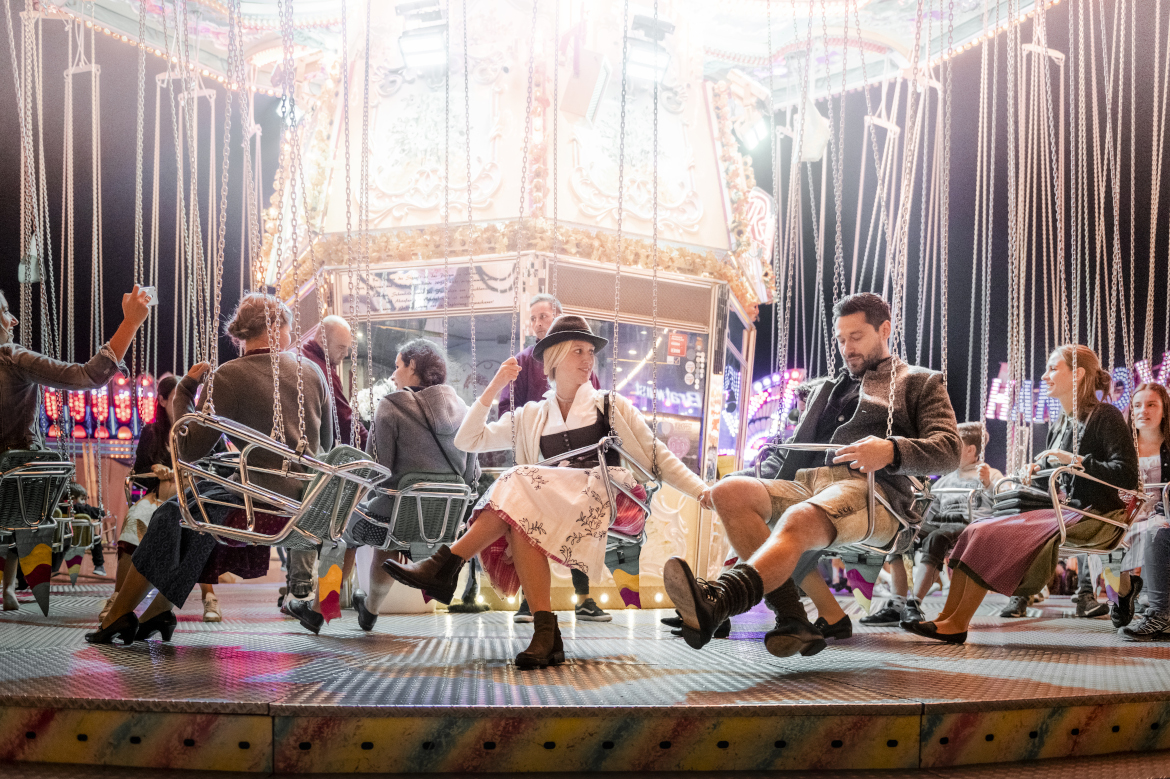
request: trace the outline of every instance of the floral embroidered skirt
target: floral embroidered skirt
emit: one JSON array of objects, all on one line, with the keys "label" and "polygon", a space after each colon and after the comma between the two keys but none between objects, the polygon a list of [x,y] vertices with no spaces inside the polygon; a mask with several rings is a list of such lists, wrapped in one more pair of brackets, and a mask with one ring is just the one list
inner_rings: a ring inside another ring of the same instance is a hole
[{"label": "floral embroidered skirt", "polygon": [[132,546],[139,545],[146,532],[153,514],[162,504],[157,492],[150,492],[129,508],[118,540]]},{"label": "floral embroidered skirt", "polygon": [[[512,537],[523,538],[553,561],[583,572],[593,580],[599,580],[604,567],[607,533],[611,526],[628,534],[640,533],[645,520],[636,503],[616,489],[619,484],[644,500],[645,490],[625,468],[608,467],[610,479],[614,483],[618,514],[617,521],[613,521],[610,502],[598,468],[541,467],[524,465],[512,468],[499,477],[478,501],[469,524],[474,523],[483,510],[490,508],[517,531]],[[520,585],[506,537],[501,537],[479,555],[495,589],[506,596],[515,595]]]}]

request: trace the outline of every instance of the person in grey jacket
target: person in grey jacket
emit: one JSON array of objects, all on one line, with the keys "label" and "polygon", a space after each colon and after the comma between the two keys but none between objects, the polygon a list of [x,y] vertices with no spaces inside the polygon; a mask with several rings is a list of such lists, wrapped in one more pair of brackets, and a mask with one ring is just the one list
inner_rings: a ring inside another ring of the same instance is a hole
[{"label": "person in grey jacket", "polygon": [[[37,419],[41,387],[76,391],[94,389],[105,386],[121,368],[120,364],[137,330],[146,319],[150,309],[150,294],[135,285],[130,293],[123,295],[122,306],[124,319],[112,338],[86,364],[75,364],[52,359],[12,342],[19,320],[10,310],[4,294],[0,291],[0,407],[6,412],[0,416],[0,452],[45,448]],[[2,585],[4,611],[19,608],[14,591],[18,567],[15,546],[9,553],[0,548],[0,554],[7,554]]]},{"label": "person in grey jacket", "polygon": [[[200,397],[199,410],[209,411],[209,394],[217,416],[227,418],[268,436],[273,430],[276,410],[272,361],[276,360],[284,444],[297,450],[302,438],[297,401],[303,401],[305,451],[317,456],[333,447],[333,430],[324,375],[310,360],[300,360],[287,351],[291,343],[291,312],[277,297],[253,292],[242,299],[226,330],[242,348],[242,356],[221,364],[212,377],[212,389]],[[219,544],[213,536],[182,527],[179,499],[194,500],[189,494],[169,500],[157,509],[131,560],[132,564],[115,602],[97,630],[84,636],[89,643],[110,643],[116,636],[127,644],[148,638],[156,632],[169,641],[177,623],[171,604],[180,608],[197,582],[243,566],[249,579],[266,572],[270,551],[268,547],[230,547]],[[192,423],[176,441],[177,455],[190,462],[207,455],[221,438],[217,431]],[[172,404],[176,420],[196,409],[196,390],[210,366],[202,362],[192,367],[175,389]],[[252,478],[255,484],[291,498],[299,498],[304,483],[294,478],[258,473]],[[205,482],[199,486],[203,498],[241,505],[240,499],[228,489]],[[278,455],[255,451],[248,463],[259,468],[280,469],[282,461]],[[234,509],[216,502],[203,505],[211,522],[222,523]],[[134,610],[153,585],[160,592],[138,622]]]},{"label": "person in grey jacket", "polygon": [[[397,490],[404,475],[417,473],[444,474],[456,473],[466,484],[475,485],[480,475],[476,455],[461,451],[454,445],[454,438],[468,411],[467,405],[446,382],[447,366],[442,350],[431,342],[420,338],[408,342],[399,349],[393,379],[398,391],[386,395],[378,405],[372,433],[367,443],[367,453],[393,474],[382,486]],[[369,569],[369,592],[355,591],[353,598],[361,629],[372,630],[381,604],[394,581],[382,568],[382,563],[391,557],[402,560],[401,552],[375,550]],[[359,517],[351,525],[349,538],[358,543],[384,532]],[[393,499],[380,494],[372,499],[365,510],[372,515],[389,519],[393,512]],[[458,522],[463,517],[451,517]]]},{"label": "person in grey jacket", "polygon": [[[741,562],[712,582],[698,581],[682,558],[671,558],[664,566],[664,585],[683,621],[683,636],[693,648],[701,648],[728,617],[742,613],[765,598],[777,616],[776,628],[765,635],[765,646],[774,656],[811,655],[825,648],[824,634],[808,620],[792,578],[805,552],[864,542],[868,532],[868,493],[866,474],[875,473],[877,489],[898,515],[915,520],[910,475],[922,476],[958,468],[961,448],[955,417],[942,374],[892,359],[888,342],[892,329],[890,307],[878,294],[860,293],[843,298],[834,306],[835,336],[848,371],[817,388],[795,430],[793,442],[840,445],[829,452],[774,452],[761,470],[777,474],[774,479],[726,478],[713,489],[712,499]],[[875,531],[868,543],[885,544],[893,539],[900,525],[879,502],[875,510]]]},{"label": "person in grey jacket", "polygon": [[6,298],[0,292],[0,406],[5,412],[0,418],[0,452],[16,449],[43,448],[44,443],[37,420],[40,387],[77,391],[101,388],[119,371],[122,360],[138,329],[148,316],[150,308],[150,293],[135,285],[130,293],[123,295],[122,306],[124,318],[114,335],[88,362],[81,364],[63,362],[40,354],[13,342],[15,328],[20,322],[10,310]]}]

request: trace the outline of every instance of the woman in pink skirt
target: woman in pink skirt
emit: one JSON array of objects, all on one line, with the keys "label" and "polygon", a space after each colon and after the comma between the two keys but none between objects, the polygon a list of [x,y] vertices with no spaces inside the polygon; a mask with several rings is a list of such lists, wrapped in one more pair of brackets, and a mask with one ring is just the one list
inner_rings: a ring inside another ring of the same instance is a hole
[{"label": "woman in pink skirt", "polygon": [[[1060,402],[1065,412],[1049,431],[1046,454],[1049,463],[1076,464],[1087,474],[1114,486],[1076,477],[1064,477],[1068,504],[1121,522],[1129,508],[1117,489],[1136,490],[1139,484],[1138,459],[1131,431],[1122,412],[1100,399],[1109,389],[1111,380],[1095,353],[1085,346],[1063,345],[1051,353],[1043,379],[1049,395]],[[927,638],[957,644],[965,643],[969,623],[989,590],[1008,595],[1030,596],[1039,592],[1051,577],[1058,559],[1060,541],[1058,521],[1053,509],[1040,509],[1013,516],[998,517],[974,523],[961,534],[951,554],[952,584],[944,609],[934,622],[900,623],[905,630]],[[1123,528],[1065,511],[1068,545],[1095,546],[1113,541]],[[1048,484],[1034,485],[1047,491]],[[1075,352],[1076,382],[1073,372]],[[1077,433],[1074,446],[1074,423]]]}]

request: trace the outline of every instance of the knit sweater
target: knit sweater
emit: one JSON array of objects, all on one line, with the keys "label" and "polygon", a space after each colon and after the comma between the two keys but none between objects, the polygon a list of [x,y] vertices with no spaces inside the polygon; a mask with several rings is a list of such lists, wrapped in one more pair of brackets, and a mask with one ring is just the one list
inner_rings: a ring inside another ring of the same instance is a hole
[{"label": "knit sweater", "polygon": [[[243,425],[266,437],[272,435],[274,414],[272,362],[266,349],[224,362],[215,372],[213,395],[215,414]],[[305,434],[308,454],[319,455],[334,447],[334,436],[325,379],[319,368],[309,360],[302,358],[300,367],[303,385]],[[279,377],[280,399],[285,445],[295,450],[300,440],[298,416],[297,361],[296,354],[284,352],[279,355]],[[199,459],[210,452],[220,437],[219,431],[192,424],[178,440],[181,456],[188,461]],[[173,399],[176,424],[182,416],[195,410],[195,398],[198,382],[185,376],[177,385]],[[289,497],[299,497],[304,481],[258,473],[252,479],[257,485]],[[249,465],[279,469],[284,461],[274,453],[256,452],[249,459]],[[199,399],[198,409],[204,411],[208,402],[205,392]],[[245,442],[233,441],[242,450]]]}]

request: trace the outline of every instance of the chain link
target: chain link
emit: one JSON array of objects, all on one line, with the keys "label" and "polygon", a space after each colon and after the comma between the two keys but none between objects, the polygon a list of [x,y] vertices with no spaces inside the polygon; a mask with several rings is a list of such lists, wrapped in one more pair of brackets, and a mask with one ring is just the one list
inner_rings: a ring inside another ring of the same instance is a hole
[{"label": "chain link", "polygon": [[[620,325],[621,273],[623,249],[624,181],[625,150],[628,86],[628,54],[629,0],[623,0],[622,41],[622,63],[620,109],[616,218],[616,239],[617,253],[615,258],[613,343],[611,349],[611,391],[617,391],[617,365],[619,352]],[[614,405],[611,401],[609,405],[609,415],[608,424],[612,430],[614,420]],[[655,385],[654,394],[658,393]]]},{"label": "chain link", "polygon": [[442,225],[443,235],[443,299],[442,344],[445,353],[448,347],[449,327],[448,309],[450,284],[449,265],[451,243],[450,222],[450,84],[451,67],[450,24],[450,0],[446,1],[444,12],[444,19],[447,23],[444,33],[446,62],[444,77],[444,135]]},{"label": "chain link", "polygon": [[[659,233],[659,83],[656,79],[653,86],[652,102],[653,124],[652,147],[652,178],[653,182],[652,199],[653,222],[652,227],[652,327],[650,340],[652,357],[652,426],[652,473],[655,479],[659,477],[657,456],[658,434],[658,355],[659,333],[658,310]],[[655,25],[658,25],[659,0],[654,0],[653,11]]]},{"label": "chain link", "polygon": [[[467,4],[471,0],[462,0],[463,75],[464,91],[466,162],[467,226],[467,246],[471,246],[474,232],[472,184],[470,102],[469,57]],[[476,356],[476,330],[474,288],[475,268],[473,253],[469,247],[467,260],[468,264],[467,291],[470,314],[471,380],[471,395],[475,398],[478,382],[478,366]]]},{"label": "chain link", "polygon": [[[516,256],[513,283],[513,304],[509,342],[511,356],[516,356],[520,346],[518,328],[520,305],[520,289],[523,277],[522,259],[525,237],[525,214],[528,195],[528,173],[529,155],[532,133],[532,115],[536,32],[538,13],[538,0],[533,0],[531,29],[529,39],[529,52],[527,74],[527,86],[525,120],[522,147],[519,206],[516,239]],[[509,383],[509,404],[513,465],[517,465],[517,431],[515,417],[515,381]]]},{"label": "chain link", "polygon": [[[342,119],[342,132],[344,137],[345,175],[345,240],[346,276],[350,305],[349,321],[352,331],[356,333],[357,313],[357,295],[355,291],[355,276],[357,272],[353,251],[353,206],[351,147],[350,99],[350,72],[347,3],[343,2],[341,7],[342,66],[341,70],[343,102]],[[358,360],[357,337],[351,337],[349,352],[350,365],[348,395],[351,400],[355,398]],[[352,421],[350,431],[350,445],[357,447],[360,443],[357,421]],[[373,423],[372,392],[371,388],[371,428]]]},{"label": "chain link", "polygon": [[361,242],[361,258],[365,283],[367,287],[367,304],[365,308],[366,380],[370,390],[371,410],[371,423],[368,440],[368,451],[376,453],[376,410],[373,394],[374,381],[373,362],[374,341],[372,319],[372,297],[374,292],[371,281],[370,262],[370,174],[369,167],[370,145],[369,138],[370,116],[370,64],[373,57],[371,43],[372,13],[372,0],[366,0],[364,51],[363,93],[362,102],[362,136],[360,154],[359,190],[359,235]]}]

